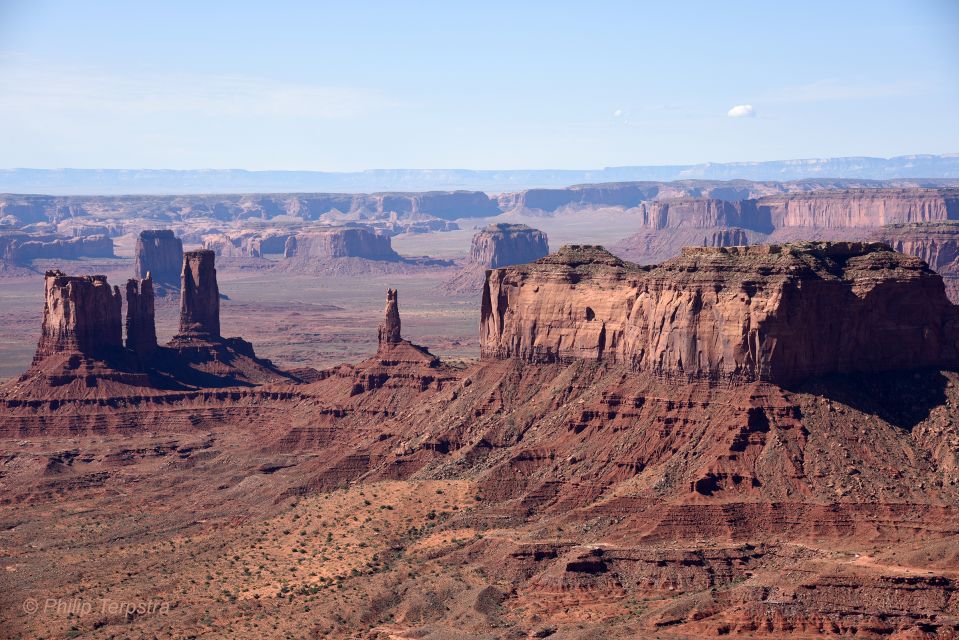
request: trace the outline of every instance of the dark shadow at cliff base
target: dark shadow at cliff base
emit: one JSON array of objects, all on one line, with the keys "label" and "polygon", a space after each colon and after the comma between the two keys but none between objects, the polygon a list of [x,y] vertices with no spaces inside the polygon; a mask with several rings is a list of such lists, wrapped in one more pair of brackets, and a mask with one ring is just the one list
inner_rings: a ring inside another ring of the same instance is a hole
[{"label": "dark shadow at cliff base", "polygon": [[828,375],[799,385],[790,390],[817,395],[848,406],[862,412],[875,415],[887,422],[908,431],[929,417],[932,410],[945,403],[948,379],[941,370],[922,369],[922,370],[875,373],[860,373]]}]

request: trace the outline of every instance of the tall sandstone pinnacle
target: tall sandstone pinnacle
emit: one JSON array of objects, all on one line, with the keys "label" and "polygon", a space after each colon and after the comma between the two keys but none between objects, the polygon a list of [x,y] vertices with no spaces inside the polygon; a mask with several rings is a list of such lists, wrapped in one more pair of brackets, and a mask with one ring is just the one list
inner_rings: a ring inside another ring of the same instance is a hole
[{"label": "tall sandstone pinnacle", "polygon": [[398,307],[398,295],[397,290],[392,288],[387,290],[387,300],[385,309],[384,320],[380,324],[378,330],[378,338],[380,349],[386,348],[391,345],[399,344],[402,340],[401,333],[401,322]]},{"label": "tall sandstone pinnacle", "polygon": [[154,293],[151,275],[148,271],[145,279],[128,279],[126,286],[127,315],[126,320],[126,347],[132,351],[143,361],[148,359],[157,349],[157,340],[155,326]]},{"label": "tall sandstone pinnacle", "polygon": [[37,364],[46,357],[64,354],[76,353],[95,358],[109,354],[113,349],[122,349],[122,300],[119,289],[108,284],[106,275],[69,276],[58,270],[45,272],[45,300],[41,335],[33,362]]},{"label": "tall sandstone pinnacle", "polygon": [[880,243],[836,242],[717,248],[687,247],[680,256],[653,267],[643,267],[620,260],[600,247],[569,246],[535,263],[489,271],[482,300],[481,353],[486,358],[516,358],[537,362],[587,360],[617,362],[667,378],[774,382],[787,385],[829,373],[868,372],[959,365],[959,309],[947,300],[942,278],[917,258],[898,253]]},{"label": "tall sandstone pinnacle", "polygon": [[215,252],[210,250],[199,250],[184,253],[181,280],[181,302],[179,334],[201,336],[220,339],[219,296],[215,266]]},{"label": "tall sandstone pinnacle", "polygon": [[136,243],[134,277],[144,279],[150,274],[156,287],[162,291],[166,289],[175,290],[180,287],[180,278],[184,252],[181,240],[175,236],[173,230],[143,230],[139,235]]}]

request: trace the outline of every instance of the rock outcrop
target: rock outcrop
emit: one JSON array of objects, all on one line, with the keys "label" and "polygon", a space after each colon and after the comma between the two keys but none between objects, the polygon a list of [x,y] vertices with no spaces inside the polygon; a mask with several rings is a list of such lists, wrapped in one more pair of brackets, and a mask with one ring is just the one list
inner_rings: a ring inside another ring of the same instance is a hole
[{"label": "rock outcrop", "polygon": [[378,326],[378,346],[377,353],[374,359],[378,366],[395,366],[403,363],[430,368],[439,367],[439,359],[425,348],[402,338],[401,331],[401,322],[398,304],[398,290],[390,288],[387,292],[387,297],[383,320]]},{"label": "rock outcrop", "polygon": [[398,307],[398,294],[396,289],[388,289],[387,294],[387,299],[384,316],[384,320],[380,324],[378,330],[378,341],[380,349],[387,348],[391,345],[397,344],[402,340],[401,335],[401,322]]},{"label": "rock outcrop", "polygon": [[128,279],[126,286],[127,315],[126,320],[126,347],[134,353],[141,362],[148,362],[155,352],[158,346],[155,325],[154,290],[151,276],[148,272],[145,279]]},{"label": "rock outcrop", "polygon": [[484,288],[481,327],[481,353],[488,358],[518,358],[538,363],[582,359],[618,362],[665,377],[777,382],[786,385],[827,373],[955,366],[959,361],[959,311],[945,296],[942,279],[918,259],[894,252],[884,245],[865,243],[810,243],[720,248],[685,248],[681,256],[651,268],[625,263],[599,247],[570,246],[535,263],[490,271]]},{"label": "rock outcrop", "polygon": [[703,242],[703,246],[710,247],[743,246],[750,244],[749,235],[745,230],[737,227],[729,227],[715,230],[704,236]]},{"label": "rock outcrop", "polygon": [[249,231],[234,233],[211,234],[203,237],[203,248],[214,251],[218,257],[238,257],[261,258],[269,254],[284,254],[287,242],[295,234],[278,230],[272,230],[267,232]]},{"label": "rock outcrop", "polygon": [[139,233],[135,248],[135,256],[134,277],[144,279],[150,273],[158,293],[162,294],[168,290],[178,290],[180,286],[181,269],[183,262],[183,248],[182,241],[176,237],[172,230],[165,229],[161,230],[146,230]]},{"label": "rock outcrop", "polygon": [[103,358],[122,348],[122,300],[119,289],[108,284],[106,276],[99,275],[85,276],[69,276],[58,270],[46,272],[43,317],[41,335],[34,358],[34,365],[48,357],[64,354],[78,354],[93,358]]},{"label": "rock outcrop", "polygon": [[285,258],[296,258],[301,261],[317,260],[322,261],[332,259],[354,257],[375,260],[398,260],[399,256],[392,248],[389,235],[378,233],[366,227],[345,227],[326,231],[302,233],[291,237],[286,241],[284,252]]},{"label": "rock outcrop", "polygon": [[547,255],[549,251],[546,233],[522,224],[511,224],[502,223],[491,225],[474,235],[468,258],[470,262],[488,268],[495,268],[534,261]]},{"label": "rock outcrop", "polygon": [[181,296],[179,334],[215,338],[220,338],[219,294],[215,266],[215,253],[209,250],[199,250],[185,253],[183,257],[181,283]]}]

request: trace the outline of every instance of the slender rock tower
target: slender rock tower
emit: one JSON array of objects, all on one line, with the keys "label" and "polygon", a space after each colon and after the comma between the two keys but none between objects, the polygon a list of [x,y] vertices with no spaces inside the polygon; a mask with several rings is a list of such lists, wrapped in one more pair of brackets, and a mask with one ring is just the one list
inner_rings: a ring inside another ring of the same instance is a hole
[{"label": "slender rock tower", "polygon": [[187,251],[184,255],[181,279],[181,303],[179,335],[199,336],[216,339],[220,339],[219,296],[215,266],[215,252],[210,250]]},{"label": "slender rock tower", "polygon": [[155,326],[154,294],[152,276],[148,271],[144,279],[128,279],[126,286],[127,316],[126,321],[126,346],[135,353],[142,361],[146,361],[154,352],[157,348],[157,342]]},{"label": "slender rock tower", "polygon": [[396,289],[388,289],[384,320],[379,326],[378,333],[379,347],[381,349],[398,344],[402,341],[401,334],[401,322],[398,309],[398,295]]}]

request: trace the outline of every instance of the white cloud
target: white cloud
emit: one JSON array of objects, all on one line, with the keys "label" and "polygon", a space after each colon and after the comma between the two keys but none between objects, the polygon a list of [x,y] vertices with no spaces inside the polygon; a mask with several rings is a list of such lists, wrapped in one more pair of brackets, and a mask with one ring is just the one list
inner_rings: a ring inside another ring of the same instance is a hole
[{"label": "white cloud", "polygon": [[727,116],[733,118],[755,117],[756,113],[753,105],[737,105],[733,107],[727,112]]},{"label": "white cloud", "polygon": [[613,117],[619,118],[620,117],[624,114],[623,113],[622,109],[616,109],[613,113]]}]

